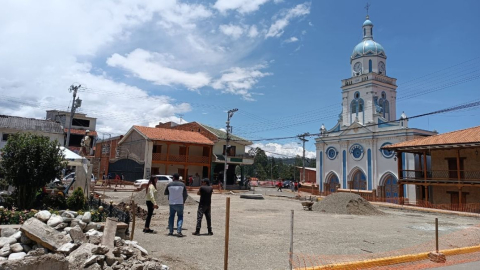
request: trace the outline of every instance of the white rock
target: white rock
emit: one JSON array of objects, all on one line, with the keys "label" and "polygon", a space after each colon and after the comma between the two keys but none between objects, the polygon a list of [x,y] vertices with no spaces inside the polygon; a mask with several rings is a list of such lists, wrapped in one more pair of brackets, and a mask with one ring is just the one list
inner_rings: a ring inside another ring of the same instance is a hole
[{"label": "white rock", "polygon": [[82,218],[82,221],[86,223],[90,223],[91,221],[91,213],[89,212],[85,212]]},{"label": "white rock", "polygon": [[0,237],[0,247],[4,247],[7,244],[13,244],[17,242],[17,239],[16,239],[12,237]]},{"label": "white rock", "polygon": [[11,254],[10,244],[5,244],[0,250],[0,256],[2,257],[6,257]]},{"label": "white rock", "polygon": [[167,266],[162,264],[161,266],[161,270],[168,270],[171,269]]},{"label": "white rock", "polygon": [[92,229],[86,232],[87,237],[88,236],[103,236],[103,233],[93,229]]},{"label": "white rock", "polygon": [[67,255],[71,253],[74,250],[80,246],[80,244],[76,243],[66,243],[60,247],[56,252],[60,252],[65,254]]},{"label": "white rock", "polygon": [[1,237],[10,237],[17,232],[17,229],[11,228],[6,227],[8,228],[2,228],[1,233]]},{"label": "white rock", "polygon": [[48,211],[46,210],[42,210],[44,211],[41,211],[35,214],[35,217],[40,220],[44,222],[47,222],[50,218],[52,214]]},{"label": "white rock", "polygon": [[73,219],[75,216],[71,213],[66,211],[61,214],[62,217],[71,218]]},{"label": "white rock", "polygon": [[58,216],[54,214],[52,214],[52,215],[48,221],[47,220],[47,225],[51,227],[54,227],[62,223],[63,222],[63,218],[60,216]]},{"label": "white rock", "polygon": [[21,252],[17,253],[13,253],[9,255],[8,260],[19,260],[24,259],[24,258],[26,255],[26,253],[24,252]]},{"label": "white rock", "polygon": [[74,227],[78,225],[81,229],[82,230],[84,230],[87,224],[84,222],[80,220],[76,219],[74,219],[73,221],[72,219],[70,226],[73,227]]},{"label": "white rock", "polygon": [[17,242],[22,236],[22,232],[21,231],[17,231],[16,233],[11,236],[12,237],[16,239],[17,239]]},{"label": "white rock", "polygon": [[66,227],[62,230],[64,231],[68,234],[72,228],[73,227]]},{"label": "white rock", "polygon": [[[8,259],[4,257],[0,257],[0,261],[3,261]],[[142,269],[143,269],[143,268],[142,267]]]},{"label": "white rock", "polygon": [[141,251],[142,255],[146,256],[148,255],[148,251],[146,250],[142,247],[135,243],[136,244],[133,244],[131,245]]},{"label": "white rock", "polygon": [[18,243],[17,243],[10,245],[10,248],[13,253],[23,252],[24,251],[22,245]]},{"label": "white rock", "polygon": [[90,230],[91,229],[99,230],[100,229],[100,225],[94,222],[90,222],[84,229],[84,232],[86,232]]}]

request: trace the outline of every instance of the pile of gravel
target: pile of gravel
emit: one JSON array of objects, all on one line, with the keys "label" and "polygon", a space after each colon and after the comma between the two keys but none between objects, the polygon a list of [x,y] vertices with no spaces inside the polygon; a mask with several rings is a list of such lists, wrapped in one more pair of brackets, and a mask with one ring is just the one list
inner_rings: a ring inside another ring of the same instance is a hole
[{"label": "pile of gravel", "polygon": [[313,205],[312,210],[315,211],[333,214],[365,215],[383,215],[384,213],[376,208],[372,205],[366,200],[360,196],[356,194],[350,193],[334,193],[329,195],[322,200],[318,202]]},{"label": "pile of gravel", "polygon": [[[158,205],[169,205],[168,196],[164,195],[165,190],[167,185],[166,183],[157,183],[156,188],[157,186],[157,194],[155,198],[156,201]],[[146,198],[146,190],[142,190],[138,192],[133,196],[133,200],[138,204],[145,204]],[[186,201],[185,204],[190,205],[197,204],[197,203],[194,199],[189,196],[188,196]],[[124,201],[129,203],[130,199],[131,198],[129,198]]]}]

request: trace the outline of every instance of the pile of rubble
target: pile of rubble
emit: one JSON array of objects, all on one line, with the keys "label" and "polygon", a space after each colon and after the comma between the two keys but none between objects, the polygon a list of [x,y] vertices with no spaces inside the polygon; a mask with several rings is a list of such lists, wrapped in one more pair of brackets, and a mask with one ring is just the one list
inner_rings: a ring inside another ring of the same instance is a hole
[{"label": "pile of rubble", "polygon": [[312,210],[315,211],[333,214],[360,215],[384,215],[384,213],[371,204],[366,200],[360,196],[356,194],[352,193],[334,193],[327,196],[323,199],[313,205]]},{"label": "pile of rubble", "polygon": [[0,240],[0,269],[16,270],[79,269],[100,269],[165,270],[170,269],[157,259],[148,257],[148,252],[134,241],[125,240],[116,236],[117,224],[115,219],[107,219],[103,233],[99,231],[100,225],[90,221],[92,216],[88,212],[81,216],[72,211],[62,211],[59,216],[46,211],[40,211],[33,217],[27,220],[18,230],[9,228],[2,228]]}]

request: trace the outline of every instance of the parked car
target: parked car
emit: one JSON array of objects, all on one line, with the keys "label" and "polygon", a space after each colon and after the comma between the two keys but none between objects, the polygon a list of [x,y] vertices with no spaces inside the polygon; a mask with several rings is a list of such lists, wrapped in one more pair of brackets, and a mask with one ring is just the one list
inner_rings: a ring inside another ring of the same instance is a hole
[{"label": "parked car", "polygon": [[149,180],[150,179],[139,179],[134,181],[134,187],[138,190],[140,190],[147,187]]},{"label": "parked car", "polygon": [[[141,190],[147,187],[149,180],[150,179],[139,179],[134,181],[134,187],[139,190]],[[173,176],[169,175],[152,175],[157,178],[157,183],[168,183],[173,181]]]},{"label": "parked car", "polygon": [[[75,172],[73,172],[67,175],[63,178],[62,177],[62,182],[65,184],[69,184],[75,177]],[[91,182],[95,182],[95,178],[93,174],[91,176]]]},{"label": "parked car", "polygon": [[283,180],[283,188],[290,188],[291,187],[293,183],[289,180],[285,180],[284,182]]}]

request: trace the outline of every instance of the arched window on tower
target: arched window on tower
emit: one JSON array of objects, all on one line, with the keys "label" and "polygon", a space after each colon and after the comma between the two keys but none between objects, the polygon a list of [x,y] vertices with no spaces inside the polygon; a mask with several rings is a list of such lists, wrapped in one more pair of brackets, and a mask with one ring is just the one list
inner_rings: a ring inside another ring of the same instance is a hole
[{"label": "arched window on tower", "polygon": [[358,105],[356,100],[353,100],[351,103],[351,112],[349,113],[354,114],[358,113],[357,112],[357,105]]},{"label": "arched window on tower", "polygon": [[364,108],[364,103],[363,99],[359,99],[361,100],[358,100],[358,112],[363,112]]},{"label": "arched window on tower", "polygon": [[369,60],[369,73],[373,72],[372,71],[372,60]]},{"label": "arched window on tower", "polygon": [[364,38],[366,35],[366,29],[364,27]]},{"label": "arched window on tower", "polygon": [[373,36],[373,28],[371,28],[370,31],[370,35]]},{"label": "arched window on tower", "polygon": [[385,119],[390,120],[389,107],[389,103],[386,99],[383,104],[383,115]]}]

